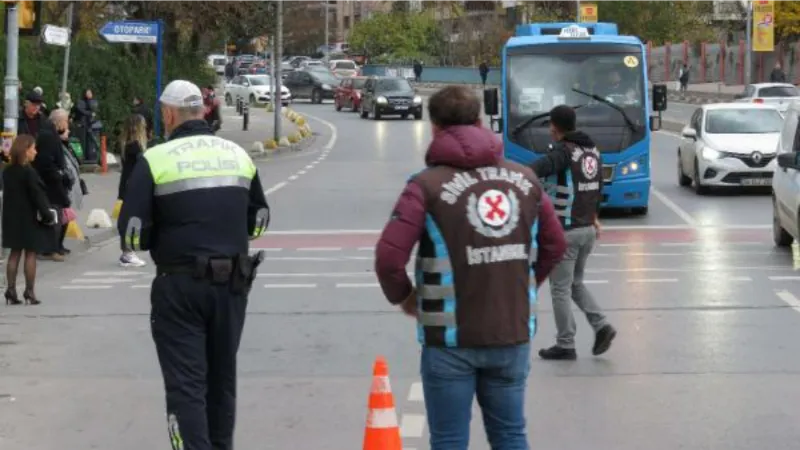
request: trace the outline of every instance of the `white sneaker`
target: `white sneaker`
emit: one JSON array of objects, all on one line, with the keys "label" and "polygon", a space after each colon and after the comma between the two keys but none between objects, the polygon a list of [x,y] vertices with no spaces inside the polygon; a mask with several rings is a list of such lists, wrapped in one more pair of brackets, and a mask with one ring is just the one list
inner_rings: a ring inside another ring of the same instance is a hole
[{"label": "white sneaker", "polygon": [[119,262],[120,266],[125,267],[142,267],[146,265],[146,262],[142,260],[134,253],[125,253],[120,257]]}]

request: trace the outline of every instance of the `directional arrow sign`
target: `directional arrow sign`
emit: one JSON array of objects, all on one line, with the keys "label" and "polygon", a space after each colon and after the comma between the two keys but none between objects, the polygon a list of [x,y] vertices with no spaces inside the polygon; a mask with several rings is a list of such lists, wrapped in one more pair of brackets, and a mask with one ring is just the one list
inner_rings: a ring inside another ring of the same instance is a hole
[{"label": "directional arrow sign", "polygon": [[99,31],[101,36],[110,43],[127,43],[154,44],[158,43],[159,31],[157,22],[117,21],[119,22],[107,22]]},{"label": "directional arrow sign", "polygon": [[51,45],[63,46],[65,47],[69,45],[70,39],[70,30],[67,28],[59,27],[51,25],[46,25],[43,30],[42,35],[44,42]]}]

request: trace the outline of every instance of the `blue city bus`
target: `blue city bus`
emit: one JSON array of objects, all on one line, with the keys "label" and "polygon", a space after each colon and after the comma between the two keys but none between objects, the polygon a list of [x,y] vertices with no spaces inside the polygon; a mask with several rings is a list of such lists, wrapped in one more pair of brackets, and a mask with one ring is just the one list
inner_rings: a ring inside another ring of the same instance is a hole
[{"label": "blue city bus", "polygon": [[[591,136],[602,155],[604,184],[603,208],[619,208],[638,214],[646,214],[648,210],[650,183],[650,149],[651,133],[660,127],[660,111],[666,110],[666,85],[653,86],[653,104],[659,115],[654,117],[649,111],[650,100],[645,47],[637,37],[618,35],[616,23],[538,23],[518,26],[514,37],[510,38],[503,49],[502,68],[502,119],[492,119],[492,127],[503,136],[506,157],[519,163],[528,164],[549,150],[551,142],[549,131],[549,112],[554,106],[565,104],[576,107],[577,127]],[[484,102],[487,115],[494,116],[499,114],[497,89],[484,91]]]}]

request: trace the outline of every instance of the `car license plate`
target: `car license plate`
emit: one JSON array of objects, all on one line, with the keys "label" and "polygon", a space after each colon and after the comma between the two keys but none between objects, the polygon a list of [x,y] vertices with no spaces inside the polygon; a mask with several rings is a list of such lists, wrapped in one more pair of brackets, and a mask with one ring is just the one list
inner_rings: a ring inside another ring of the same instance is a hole
[{"label": "car license plate", "polygon": [[408,108],[408,106],[398,106],[394,109],[401,110],[407,110]]},{"label": "car license plate", "polygon": [[746,178],[741,180],[741,184],[744,186],[772,186],[772,178]]}]

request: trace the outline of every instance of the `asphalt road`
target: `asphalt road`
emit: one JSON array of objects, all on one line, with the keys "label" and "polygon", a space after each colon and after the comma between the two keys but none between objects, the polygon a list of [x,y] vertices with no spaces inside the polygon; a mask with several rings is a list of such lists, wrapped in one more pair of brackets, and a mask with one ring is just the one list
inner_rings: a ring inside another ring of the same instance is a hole
[{"label": "asphalt road", "polygon": [[[800,367],[800,292],[789,254],[774,249],[770,241],[770,201],[765,194],[724,193],[701,197],[677,186],[674,134],[656,133],[652,146],[653,189],[648,217],[609,217],[590,269],[591,287],[620,333],[610,353],[598,359],[590,356],[592,336],[581,318],[576,362],[543,362],[534,356],[527,401],[532,448],[575,450],[607,450],[796,449],[800,436],[800,385],[796,382]],[[427,121],[364,121],[353,113],[337,113],[328,105],[295,105],[296,110],[313,115],[312,126],[318,133],[313,150],[283,155],[259,166],[274,216],[270,234],[253,245],[269,252],[251,297],[241,352],[237,448],[243,450],[349,450],[361,446],[372,363],[377,354],[387,357],[406,448],[428,449],[414,323],[394,310],[382,297],[372,271],[372,248],[407,177],[421,168],[431,129]],[[125,270],[117,268],[118,246],[113,241],[44,276],[37,287],[43,306],[0,308],[0,443],[2,450],[91,449],[111,446],[119,450],[166,447],[162,384],[149,331],[149,286],[153,269]],[[555,336],[548,291],[542,290],[539,331],[533,348],[549,346]],[[477,412],[472,427],[473,449],[488,450]]]}]

